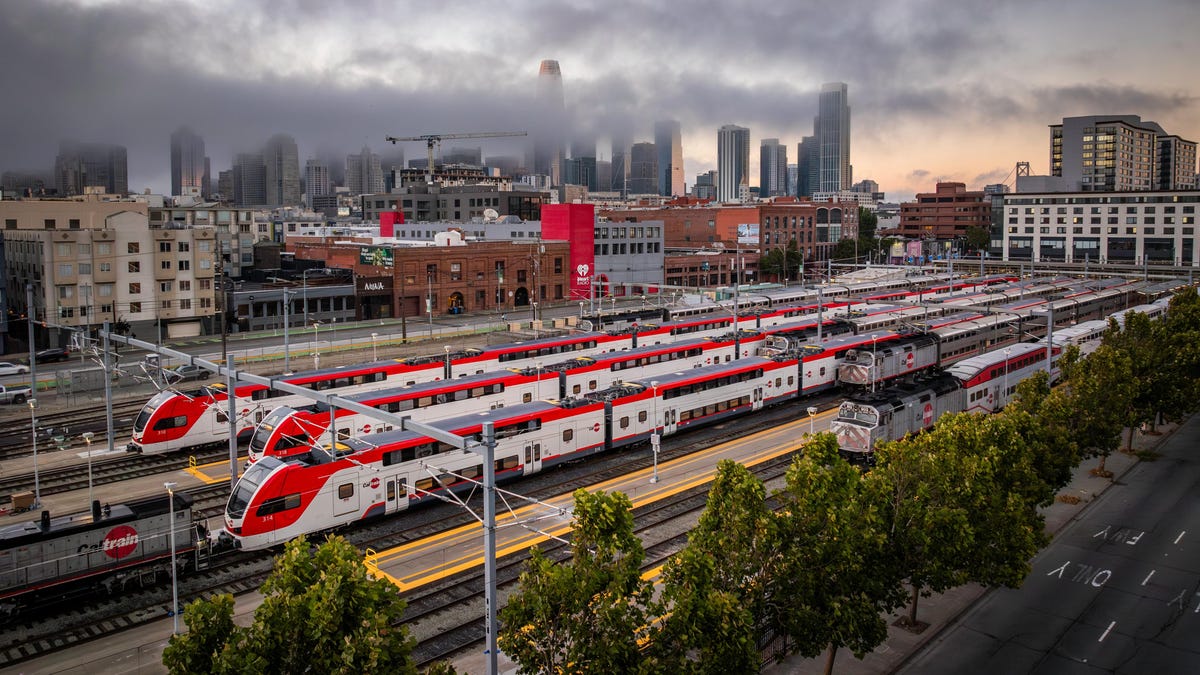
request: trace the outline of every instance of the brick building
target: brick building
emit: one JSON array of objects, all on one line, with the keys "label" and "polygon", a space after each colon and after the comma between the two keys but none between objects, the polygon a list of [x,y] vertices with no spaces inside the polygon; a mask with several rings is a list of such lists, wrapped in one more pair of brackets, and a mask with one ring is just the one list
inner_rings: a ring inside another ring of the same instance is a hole
[{"label": "brick building", "polygon": [[965,237],[967,229],[974,226],[988,230],[991,225],[991,197],[982,191],[968,191],[964,183],[954,182],[938,182],[934,193],[917,193],[915,202],[906,202],[901,204],[899,227],[889,233],[904,237],[919,239],[950,240]]}]

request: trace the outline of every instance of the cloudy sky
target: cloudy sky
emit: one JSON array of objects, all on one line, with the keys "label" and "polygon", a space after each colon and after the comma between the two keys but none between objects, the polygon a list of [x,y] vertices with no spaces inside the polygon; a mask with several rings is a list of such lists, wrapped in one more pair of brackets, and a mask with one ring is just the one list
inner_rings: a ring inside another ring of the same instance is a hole
[{"label": "cloudy sky", "polygon": [[[1200,4],[1193,0],[892,0],[888,2],[792,0],[783,2],[594,0],[417,2],[398,1],[250,0],[5,0],[0,7],[0,136],[0,170],[50,169],[61,138],[110,142],[128,146],[130,189],[169,190],[169,133],[184,124],[204,136],[214,172],[228,168],[235,152],[256,150],[275,132],[289,133],[298,140],[301,162],[312,156],[340,157],[365,145],[385,152],[384,136],[531,129],[539,124],[532,97],[539,60],[556,58],[562,66],[566,103],[580,126],[604,138],[617,129],[630,129],[636,140],[651,140],[654,119],[671,117],[682,122],[686,181],[716,166],[716,128],[729,122],[751,128],[752,184],[757,182],[757,146],[763,137],[780,137],[794,163],[797,142],[811,131],[821,83],[848,82],[852,112],[852,159],[855,180],[874,178],[892,199],[932,189],[935,180],[959,180],[973,188],[1007,179],[1016,161],[1031,161],[1033,173],[1048,172],[1048,125],[1075,114],[1138,114],[1189,140],[1200,140],[1196,67],[1200,62]],[[492,142],[484,154],[516,153],[519,148]],[[405,157],[421,157],[424,149],[409,143]]]}]

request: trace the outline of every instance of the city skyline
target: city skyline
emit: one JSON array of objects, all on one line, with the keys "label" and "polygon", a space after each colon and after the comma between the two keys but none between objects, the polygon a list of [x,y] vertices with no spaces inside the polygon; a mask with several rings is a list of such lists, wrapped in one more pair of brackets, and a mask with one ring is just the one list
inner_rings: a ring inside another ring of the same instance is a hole
[{"label": "city skyline", "polygon": [[[793,150],[811,128],[822,83],[847,82],[853,109],[853,179],[873,178],[892,200],[932,189],[937,180],[962,181],[972,188],[1004,181],[1017,161],[1030,161],[1034,173],[1049,173],[1049,126],[1078,115],[1139,115],[1188,140],[1200,140],[1200,119],[1190,66],[1200,58],[1200,47],[1184,32],[1200,18],[1194,3],[1172,0],[1133,4],[941,2],[840,5],[838,12],[748,4],[718,4],[704,11],[671,12],[666,5],[631,1],[605,5],[471,3],[440,10],[380,3],[349,12],[315,3],[134,3],[121,1],[15,0],[0,15],[0,57],[10,64],[0,80],[15,96],[0,112],[5,151],[0,170],[51,170],[60,140],[78,139],[127,146],[130,191],[170,192],[170,134],[185,125],[204,138],[213,176],[232,167],[237,153],[252,152],[277,132],[296,138],[301,164],[310,157],[341,158],[365,145],[380,153],[384,136],[537,129],[542,121],[533,105],[538,64],[549,58],[560,63],[566,106],[580,129],[603,139],[623,132],[635,142],[652,141],[655,119],[680,120],[686,181],[717,166],[716,129],[729,123],[750,128],[751,166],[757,166],[760,140],[773,137]],[[390,49],[396,24],[421,39],[421,49]],[[483,154],[523,154],[519,144],[488,143]],[[1155,26],[1155,38],[1128,32],[1147,21]]]}]

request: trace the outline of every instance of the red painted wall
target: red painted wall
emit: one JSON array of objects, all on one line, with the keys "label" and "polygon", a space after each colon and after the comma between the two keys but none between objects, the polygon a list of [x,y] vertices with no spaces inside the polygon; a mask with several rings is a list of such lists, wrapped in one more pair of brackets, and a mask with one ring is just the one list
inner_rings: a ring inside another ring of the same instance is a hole
[{"label": "red painted wall", "polygon": [[549,240],[565,240],[570,243],[568,300],[585,300],[591,297],[591,280],[595,273],[594,256],[594,228],[595,220],[594,205],[590,204],[558,204],[541,206],[542,238]]}]

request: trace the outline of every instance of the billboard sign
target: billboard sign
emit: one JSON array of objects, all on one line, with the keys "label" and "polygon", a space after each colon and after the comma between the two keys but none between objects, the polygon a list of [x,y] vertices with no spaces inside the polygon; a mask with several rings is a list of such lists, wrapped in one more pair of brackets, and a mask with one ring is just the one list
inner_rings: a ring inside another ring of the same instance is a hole
[{"label": "billboard sign", "polygon": [[362,247],[360,250],[360,264],[367,265],[389,269],[393,268],[393,252],[391,248],[387,247]]}]

